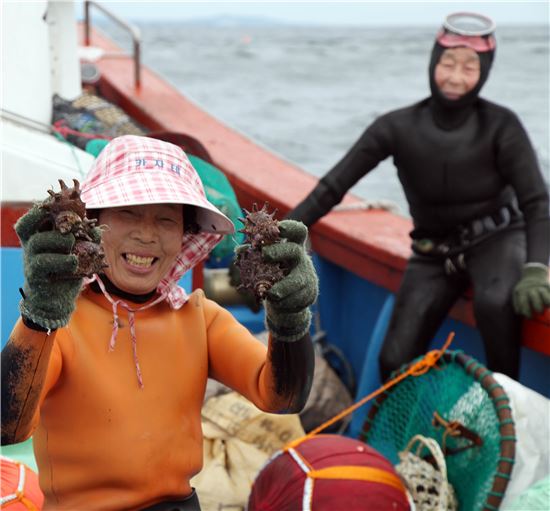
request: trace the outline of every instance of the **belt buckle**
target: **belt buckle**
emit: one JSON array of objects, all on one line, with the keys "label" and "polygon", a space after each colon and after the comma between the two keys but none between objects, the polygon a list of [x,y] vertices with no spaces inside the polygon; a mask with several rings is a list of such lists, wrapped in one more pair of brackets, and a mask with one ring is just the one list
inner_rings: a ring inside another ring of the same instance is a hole
[{"label": "belt buckle", "polygon": [[492,216],[489,215],[483,218],[483,225],[485,229],[485,231],[490,232],[494,232],[497,228],[497,224],[492,217]]},{"label": "belt buckle", "polygon": [[484,223],[484,219],[476,219],[472,221],[471,226],[471,237],[474,238],[482,234],[483,234],[485,225]]},{"label": "belt buckle", "polygon": [[423,254],[429,254],[434,250],[435,246],[434,242],[430,239],[427,238],[424,238],[420,239],[414,240],[413,244],[417,251],[421,252]]},{"label": "belt buckle", "polygon": [[466,269],[466,264],[465,257],[463,251],[455,257],[447,257],[444,262],[444,266],[445,272],[448,275],[456,274]]}]

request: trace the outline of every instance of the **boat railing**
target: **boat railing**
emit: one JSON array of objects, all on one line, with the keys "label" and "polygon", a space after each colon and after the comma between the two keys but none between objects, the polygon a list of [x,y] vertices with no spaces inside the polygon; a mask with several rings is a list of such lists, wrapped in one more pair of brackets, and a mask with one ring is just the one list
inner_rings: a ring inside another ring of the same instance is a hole
[{"label": "boat railing", "polygon": [[92,0],[85,0],[84,5],[84,18],[85,40],[85,45],[90,47],[91,23],[91,8],[92,6],[100,11],[125,30],[130,33],[132,39],[133,47],[134,73],[134,80],[135,88],[139,90],[141,83],[141,35],[138,27],[130,24],[112,12],[104,6]]},{"label": "boat railing", "polygon": [[0,107],[0,118],[2,121],[7,120],[24,127],[45,133],[51,133],[52,129],[50,125],[41,122],[31,118],[9,110]]}]

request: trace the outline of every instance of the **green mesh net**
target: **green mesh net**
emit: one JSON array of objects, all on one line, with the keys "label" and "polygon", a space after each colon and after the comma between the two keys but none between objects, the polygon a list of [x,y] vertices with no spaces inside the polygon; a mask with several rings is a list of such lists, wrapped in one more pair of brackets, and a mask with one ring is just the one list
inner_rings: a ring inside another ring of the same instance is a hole
[{"label": "green mesh net", "polygon": [[[242,229],[243,225],[239,219],[242,215],[241,209],[239,205],[235,194],[228,180],[220,170],[196,156],[188,155],[190,161],[196,170],[200,177],[204,186],[207,199],[231,220],[235,226],[236,231]],[[244,238],[244,234],[239,232],[235,232],[234,234],[225,236],[216,246],[211,253],[211,257],[218,261],[229,257],[233,255],[235,247],[243,242]]]},{"label": "green mesh net", "polygon": [[[445,456],[449,481],[455,489],[461,510],[472,511],[497,508],[488,503],[488,499],[501,501],[503,491],[495,491],[495,479],[504,478],[497,486],[505,487],[513,464],[513,446],[511,458],[506,458],[503,454],[502,445],[504,441],[515,442],[512,418],[502,419],[498,411],[504,407],[509,408],[507,394],[493,379],[490,372],[470,357],[465,364],[458,362],[457,355],[461,352],[447,352],[435,368],[420,376],[409,376],[382,395],[373,404],[360,436],[362,440],[381,452],[395,464],[399,462],[398,453],[403,450],[414,435],[418,434],[437,439],[441,447],[445,444],[450,452],[473,444],[463,437],[455,438],[448,436],[443,440],[445,428],[433,423],[434,411],[449,421],[458,421],[469,430],[477,434],[482,439],[482,445],[468,448],[456,453]],[[498,396],[493,396],[491,391],[498,387]],[[506,435],[500,432],[507,428]],[[503,472],[502,466],[510,469]]]}]

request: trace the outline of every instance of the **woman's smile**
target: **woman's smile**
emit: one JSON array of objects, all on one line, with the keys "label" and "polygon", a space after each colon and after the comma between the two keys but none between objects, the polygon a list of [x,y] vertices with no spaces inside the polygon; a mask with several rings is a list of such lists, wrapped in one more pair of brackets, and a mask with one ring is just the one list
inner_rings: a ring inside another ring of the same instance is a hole
[{"label": "woman's smile", "polygon": [[166,204],[151,204],[153,205],[131,206],[105,209],[100,212],[100,222],[108,227],[103,236],[102,241],[109,267],[105,271],[108,278],[119,288],[130,293],[143,294],[153,291],[173,266],[177,257],[181,252],[184,228],[183,209],[182,205]]}]

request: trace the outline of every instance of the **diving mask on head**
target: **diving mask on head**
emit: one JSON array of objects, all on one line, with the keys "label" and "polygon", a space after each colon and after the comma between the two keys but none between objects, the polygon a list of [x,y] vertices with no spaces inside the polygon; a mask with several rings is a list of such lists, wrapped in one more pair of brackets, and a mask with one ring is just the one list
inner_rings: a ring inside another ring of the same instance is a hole
[{"label": "diving mask on head", "polygon": [[467,12],[457,12],[447,16],[440,31],[437,36],[437,42],[442,46],[446,48],[463,47],[468,47],[479,53],[482,53],[495,50],[496,42],[493,34],[497,25],[489,18],[480,14]]}]

